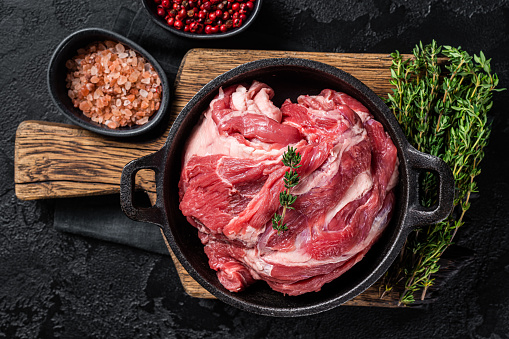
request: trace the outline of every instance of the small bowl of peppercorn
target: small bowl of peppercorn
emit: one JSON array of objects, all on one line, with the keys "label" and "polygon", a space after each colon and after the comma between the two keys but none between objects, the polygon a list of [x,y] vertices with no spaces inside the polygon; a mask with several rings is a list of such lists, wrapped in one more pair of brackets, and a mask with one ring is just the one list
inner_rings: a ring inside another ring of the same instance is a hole
[{"label": "small bowl of peppercorn", "polygon": [[227,38],[245,31],[252,23],[260,11],[262,0],[142,0],[142,4],[156,24],[173,33],[185,37],[195,39],[210,39]]}]

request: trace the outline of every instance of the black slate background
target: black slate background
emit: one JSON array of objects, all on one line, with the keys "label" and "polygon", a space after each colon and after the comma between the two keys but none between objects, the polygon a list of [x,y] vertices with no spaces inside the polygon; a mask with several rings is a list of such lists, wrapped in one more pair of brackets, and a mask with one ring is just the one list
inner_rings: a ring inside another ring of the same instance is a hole
[{"label": "black slate background", "polygon": [[[104,337],[113,338],[154,337],[181,338],[286,338],[509,338],[509,240],[507,223],[509,219],[509,160],[507,146],[509,139],[509,92],[498,93],[493,110],[493,132],[478,181],[480,192],[465,220],[466,224],[459,232],[456,243],[473,251],[473,260],[448,281],[433,304],[421,309],[391,309],[343,306],[318,315],[295,319],[269,318],[240,311],[215,300],[192,299],[185,294],[169,257],[103,241],[59,232],[53,228],[55,201],[20,201],[15,197],[13,177],[15,129],[23,121],[29,119],[66,122],[53,105],[47,92],[45,73],[51,53],[61,40],[75,30],[87,27],[113,28],[121,5],[137,14],[141,6],[139,1],[59,0],[24,1],[2,0],[0,6],[0,112],[3,121],[0,128],[0,338]],[[509,1],[368,0],[364,1],[296,0],[265,0],[261,14],[256,23],[242,36],[224,41],[197,42],[171,36],[147,20],[141,12],[136,17],[132,37],[161,61],[170,75],[186,51],[194,47],[277,49],[332,52],[389,53],[396,49],[408,53],[418,41],[428,42],[434,38],[441,44],[460,45],[470,52],[485,51],[501,80],[501,87],[509,87]]]}]

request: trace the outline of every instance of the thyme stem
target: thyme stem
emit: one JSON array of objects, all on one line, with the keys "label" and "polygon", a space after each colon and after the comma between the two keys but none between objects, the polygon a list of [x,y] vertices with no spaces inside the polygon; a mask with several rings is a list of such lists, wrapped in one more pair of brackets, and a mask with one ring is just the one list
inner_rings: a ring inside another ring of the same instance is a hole
[{"label": "thyme stem", "polygon": [[285,174],[283,180],[285,189],[280,194],[279,198],[280,204],[283,208],[281,215],[276,212],[272,218],[272,227],[280,233],[286,231],[288,227],[284,220],[288,209],[295,209],[291,206],[296,200],[298,198],[290,193],[290,189],[294,187],[298,184],[300,179],[296,169],[300,167],[301,155],[297,153],[295,148],[288,146],[288,150],[283,154],[282,161],[285,166],[291,168]]}]

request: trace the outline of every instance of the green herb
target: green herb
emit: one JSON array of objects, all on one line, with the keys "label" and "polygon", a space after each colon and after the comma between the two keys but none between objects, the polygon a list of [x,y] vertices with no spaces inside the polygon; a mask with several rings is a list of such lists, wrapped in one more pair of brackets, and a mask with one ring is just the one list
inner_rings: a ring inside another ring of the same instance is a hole
[{"label": "green herb", "polygon": [[296,200],[298,198],[290,193],[290,189],[296,186],[299,182],[299,176],[295,169],[300,168],[301,155],[296,152],[296,148],[288,146],[288,151],[283,154],[282,163],[291,169],[285,173],[283,180],[285,189],[280,194],[279,199],[281,206],[283,206],[282,214],[275,213],[272,219],[272,227],[280,233],[288,229],[287,225],[284,221],[287,209],[295,209],[291,206]]},{"label": "green herb", "polygon": [[[499,81],[497,75],[491,72],[490,60],[481,52],[473,57],[459,47],[440,46],[434,41],[424,47],[421,42],[413,51],[413,58],[405,60],[398,52],[392,53],[391,84],[395,87],[386,101],[401,125],[408,139],[418,150],[440,157],[451,167],[454,176],[456,193],[453,212],[442,222],[418,229],[409,236],[402,252],[382,281],[383,294],[399,286],[403,291],[400,295],[399,304],[409,304],[415,301],[416,294],[420,291],[420,300],[424,299],[428,289],[434,282],[433,274],[439,270],[440,266],[438,262],[441,256],[452,242],[459,227],[463,225],[463,218],[470,205],[470,195],[478,190],[474,179],[481,171],[479,165],[484,156],[483,150],[491,133],[487,115],[493,104],[492,97],[494,91],[500,91],[504,89],[495,89]],[[421,181],[421,205],[432,206],[436,201],[437,184],[434,175],[426,172]],[[441,65],[445,68],[446,72],[442,73]],[[441,54],[446,58],[438,58]]]}]

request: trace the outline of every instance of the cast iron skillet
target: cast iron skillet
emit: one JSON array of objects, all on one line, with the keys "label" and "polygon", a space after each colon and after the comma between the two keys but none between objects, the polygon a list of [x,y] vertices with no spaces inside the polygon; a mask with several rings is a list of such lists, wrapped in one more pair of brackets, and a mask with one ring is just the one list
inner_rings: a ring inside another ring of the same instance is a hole
[{"label": "cast iron skillet", "polygon": [[[244,64],[221,75],[203,87],[184,108],[171,127],[167,140],[162,149],[150,155],[134,160],[125,166],[121,179],[121,202],[124,212],[132,219],[156,224],[161,227],[175,254],[188,272],[206,289],[219,299],[238,308],[259,314],[275,316],[300,316],[313,314],[333,308],[358,295],[378,280],[389,267],[399,252],[409,232],[416,226],[434,223],[446,217],[451,210],[454,196],[454,184],[452,174],[448,166],[441,159],[417,151],[408,143],[391,111],[368,87],[347,73],[329,65],[304,59],[283,58],[261,60]],[[275,91],[274,103],[279,106],[288,97],[294,101],[300,93],[314,95],[327,88],[345,92],[363,103],[384,126],[398,149],[400,178],[396,191],[396,205],[392,219],[382,236],[361,261],[339,278],[323,286],[321,291],[308,293],[300,296],[290,297],[270,289],[266,283],[258,282],[239,293],[231,293],[220,284],[216,276],[216,272],[209,268],[208,261],[197,235],[196,229],[189,224],[179,210],[178,184],[181,168],[181,161],[184,145],[190,133],[209,103],[217,93],[219,87],[242,82],[250,83],[254,79],[268,83]],[[133,205],[134,177],[139,169],[150,169],[155,172],[157,191],[156,204],[149,208],[139,208]],[[418,177],[423,170],[435,172],[439,179],[439,203],[434,207],[428,210],[419,204],[418,187]]]}]

